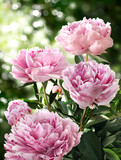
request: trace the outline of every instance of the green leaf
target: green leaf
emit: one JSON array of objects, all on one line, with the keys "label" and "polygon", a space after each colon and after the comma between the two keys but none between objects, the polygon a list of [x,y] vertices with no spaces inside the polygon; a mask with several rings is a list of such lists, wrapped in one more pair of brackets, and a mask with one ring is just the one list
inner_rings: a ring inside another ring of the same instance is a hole
[{"label": "green leaf", "polygon": [[109,111],[114,115],[117,116],[117,114],[113,109],[109,107]]},{"label": "green leaf", "polygon": [[38,90],[37,85],[37,83],[34,83],[33,88],[34,86],[35,97],[39,100]]},{"label": "green leaf", "polygon": [[81,62],[82,61],[84,61],[84,59],[82,55],[78,55],[76,56],[75,57],[75,63],[77,64]]},{"label": "green leaf", "polygon": [[59,83],[62,89],[65,96],[66,100],[70,100],[70,96],[68,91],[64,89],[62,85],[63,81],[61,78],[59,81]]},{"label": "green leaf", "polygon": [[117,132],[116,134],[109,136],[104,139],[102,143],[104,147],[106,147],[113,143],[117,138],[120,134],[121,136],[121,131]]},{"label": "green leaf", "polygon": [[109,132],[115,132],[121,130],[121,117],[116,117],[116,118],[112,120],[107,122],[105,126],[105,130]]},{"label": "green leaf", "polygon": [[121,142],[117,142],[117,141],[112,144],[117,148],[121,148]]},{"label": "green leaf", "polygon": [[52,104],[56,97],[57,93],[52,93],[52,90],[50,93],[49,100],[49,104]]},{"label": "green leaf", "polygon": [[101,144],[99,139],[96,135],[96,134],[91,131],[88,131],[90,132],[86,132],[84,135],[83,133],[80,144],[77,146],[80,152],[80,154],[84,155],[83,156],[83,159],[88,160],[101,160],[103,159],[103,155],[101,147]]},{"label": "green leaf", "polygon": [[115,152],[110,149],[104,148],[104,151],[106,155],[106,159],[111,160],[120,160],[118,156]]},{"label": "green leaf", "polygon": [[40,110],[40,106],[42,108],[44,107],[37,101],[39,100],[31,100],[23,99],[23,101],[27,103],[29,106],[30,107],[34,109],[39,108]]},{"label": "green leaf", "polygon": [[48,83],[48,81],[44,81],[46,82],[43,82],[45,90],[46,90],[47,85]]},{"label": "green leaf", "polygon": [[96,108],[92,110],[89,114],[90,115],[99,114],[103,114],[101,113],[105,114],[110,111],[107,111],[110,109],[106,106],[96,106]]},{"label": "green leaf", "polygon": [[33,84],[37,82],[28,82],[30,83],[25,83],[25,84],[17,88],[20,88]]},{"label": "green leaf", "polygon": [[108,121],[109,119],[107,116],[103,115],[98,115],[93,117],[87,122],[88,123],[84,126],[88,128],[89,127],[93,125],[97,124]]},{"label": "green leaf", "polygon": [[109,64],[109,63],[104,57],[99,55],[95,56],[93,55],[89,55],[89,57],[93,60],[97,61],[99,63]]},{"label": "green leaf", "polygon": [[65,105],[63,101],[57,101],[55,98],[55,102],[57,106],[57,108],[59,108],[64,114],[68,114],[68,109],[66,105]]},{"label": "green leaf", "polygon": [[71,99],[63,103],[65,104],[68,105],[66,104],[71,104],[75,102]]}]

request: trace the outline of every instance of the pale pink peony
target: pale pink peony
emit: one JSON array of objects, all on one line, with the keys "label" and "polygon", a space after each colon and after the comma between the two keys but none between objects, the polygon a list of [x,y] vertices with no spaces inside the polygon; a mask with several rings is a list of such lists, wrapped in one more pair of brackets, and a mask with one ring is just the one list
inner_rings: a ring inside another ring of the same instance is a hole
[{"label": "pale pink peony", "polygon": [[81,135],[83,133],[79,132],[78,133],[79,129],[78,125],[68,118],[64,119],[60,117],[57,113],[50,112],[47,110],[36,110],[35,113],[26,115],[24,119],[22,119],[18,122],[16,126],[12,126],[11,133],[5,135],[5,139],[7,140],[5,143],[4,147],[7,152],[6,152],[5,156],[6,160],[15,160],[13,159],[20,160],[61,160],[64,155],[71,151],[72,147],[73,147],[79,144]]},{"label": "pale pink peony", "polygon": [[113,41],[110,36],[111,32],[110,22],[109,24],[109,22],[105,24],[103,20],[98,18],[94,19],[96,18],[90,19],[92,18],[86,19],[84,16],[83,20],[77,21],[72,23],[68,23],[68,25],[62,27],[61,31],[60,29],[60,33],[56,38],[56,39],[60,44],[63,48],[65,50],[70,53],[75,55],[79,55],[85,53],[95,55],[99,55],[104,52],[105,52],[106,49],[112,47],[113,45]]},{"label": "pale pink peony", "polygon": [[68,90],[72,99],[78,104],[79,104],[79,107],[83,109],[90,105],[92,109],[94,107],[93,103],[95,103],[99,105],[103,105],[110,106],[109,104],[111,100],[115,97],[116,94],[119,89],[119,85],[118,84],[119,80],[117,79],[115,79],[115,72],[111,70],[109,66],[108,65],[100,64],[99,64],[95,61],[88,61],[86,62],[81,62],[78,64],[67,67],[63,72],[63,77],[64,81],[63,86],[66,90]]},{"label": "pale pink peony", "polygon": [[53,85],[52,92],[53,93],[58,93],[58,92],[62,94],[62,90],[61,86],[55,85],[54,87]]},{"label": "pale pink peony", "polygon": [[5,114],[4,112],[6,119],[7,119],[9,124],[12,125],[16,125],[16,124],[20,119],[25,117],[25,115],[30,113],[31,112],[31,108],[29,107],[27,103],[22,100],[15,100],[10,102],[9,102],[7,111],[5,111]]},{"label": "pale pink peony", "polygon": [[34,48],[29,50],[24,49],[20,50],[20,51],[16,59],[13,59],[12,64],[13,62],[12,74],[15,79],[18,79],[23,81],[24,82],[34,82],[32,81],[39,82],[43,82],[52,78],[61,78],[61,76],[62,70],[66,68],[68,64],[68,63],[65,57],[62,52],[59,51],[59,49],[50,49],[46,48],[45,50],[42,50],[38,48]]}]

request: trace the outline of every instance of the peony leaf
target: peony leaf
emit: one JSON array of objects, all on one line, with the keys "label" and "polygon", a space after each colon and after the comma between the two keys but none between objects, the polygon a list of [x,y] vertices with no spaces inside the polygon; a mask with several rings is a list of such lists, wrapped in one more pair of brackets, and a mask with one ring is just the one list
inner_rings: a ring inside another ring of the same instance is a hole
[{"label": "peony leaf", "polygon": [[84,59],[82,55],[79,55],[75,56],[75,63],[78,64],[79,62],[84,61]]},{"label": "peony leaf", "polygon": [[69,92],[63,88],[62,84],[63,82],[62,78],[60,81],[59,79],[59,83],[62,89],[64,94],[67,101],[70,100]]},{"label": "peony leaf", "polygon": [[109,64],[109,62],[103,57],[99,55],[95,56],[93,55],[89,55],[89,58],[92,60],[94,60],[98,62],[99,63]]},{"label": "peony leaf", "polygon": [[33,100],[23,99],[24,102],[28,103],[29,107],[34,108],[32,109],[40,108],[38,109],[43,108],[43,105],[38,102],[38,100]]},{"label": "peony leaf", "polygon": [[36,83],[37,82],[30,82],[29,83],[25,83],[21,86],[17,88],[22,88],[29,85]]},{"label": "peony leaf", "polygon": [[121,136],[121,131],[117,132],[116,134],[109,136],[104,139],[102,143],[104,147],[106,147],[113,143],[120,134]]},{"label": "peony leaf", "polygon": [[104,151],[106,155],[106,159],[111,160],[120,160],[118,156],[115,152],[110,149],[104,148]]},{"label": "peony leaf", "polygon": [[51,105],[55,99],[57,94],[58,93],[52,93],[52,91],[50,92],[49,101],[50,106]]},{"label": "peony leaf", "polygon": [[111,133],[112,132],[116,132],[121,130],[121,117],[116,117],[116,118],[112,120],[107,122],[105,126],[105,130]]},{"label": "peony leaf", "polygon": [[89,114],[91,116],[92,115],[94,115],[97,114],[95,115],[100,114],[105,114],[109,112],[108,110],[110,109],[106,106],[96,106],[96,108],[92,110]]},{"label": "peony leaf", "polygon": [[35,97],[39,100],[38,90],[37,85],[37,83],[35,83],[33,84],[35,95]]},{"label": "peony leaf", "polygon": [[59,101],[55,100],[56,103],[58,107],[58,109],[59,107],[64,114],[68,114],[68,109],[66,105],[65,105],[63,101]]},{"label": "peony leaf", "polygon": [[83,159],[88,160],[101,160],[103,159],[103,155],[100,141],[98,137],[97,138],[96,134],[91,131],[84,133],[82,136],[80,144],[79,143],[78,148],[80,152],[80,154],[81,154],[83,155]]},{"label": "peony leaf", "polygon": [[99,115],[92,117],[87,123],[85,126],[87,128],[96,124],[103,123],[101,122],[106,122],[110,119],[106,116],[104,115]]}]

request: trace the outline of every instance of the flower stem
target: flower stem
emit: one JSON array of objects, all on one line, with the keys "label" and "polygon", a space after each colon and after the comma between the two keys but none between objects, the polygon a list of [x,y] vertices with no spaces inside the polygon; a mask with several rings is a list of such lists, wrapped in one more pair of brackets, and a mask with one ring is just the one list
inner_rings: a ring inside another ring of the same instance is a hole
[{"label": "flower stem", "polygon": [[[84,109],[82,117],[80,124],[80,131],[83,131],[83,121],[84,121],[87,108],[85,109]],[[89,61],[88,60],[88,54],[86,54],[86,58],[85,62]]]},{"label": "flower stem", "polygon": [[57,97],[57,101],[59,99],[59,95],[60,95],[58,91]]},{"label": "flower stem", "polygon": [[88,60],[88,54],[86,54],[86,58],[85,62],[89,61]]},{"label": "flower stem", "polygon": [[44,97],[45,97],[47,105],[47,108],[50,112],[50,108],[47,97],[44,85],[43,81],[42,84],[44,93]]},{"label": "flower stem", "polygon": [[87,109],[88,108],[84,109],[82,117],[80,124],[80,131],[83,131],[83,123],[85,116],[85,114]]}]

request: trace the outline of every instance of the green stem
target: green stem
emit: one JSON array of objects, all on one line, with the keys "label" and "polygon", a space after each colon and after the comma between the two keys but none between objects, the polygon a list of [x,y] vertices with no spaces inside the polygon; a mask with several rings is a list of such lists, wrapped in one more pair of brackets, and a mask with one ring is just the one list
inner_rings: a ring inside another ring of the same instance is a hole
[{"label": "green stem", "polygon": [[60,93],[58,91],[57,98],[58,101],[59,97]]},{"label": "green stem", "polygon": [[84,109],[82,117],[80,124],[80,131],[83,131],[83,123],[85,116],[87,108],[85,109]]},{"label": "green stem", "polygon": [[47,105],[47,108],[50,112],[50,108],[47,97],[44,85],[43,81],[42,84],[44,93],[44,97],[45,97]]},{"label": "green stem", "polygon": [[89,61],[88,60],[88,54],[86,54],[86,58],[85,62]]}]

